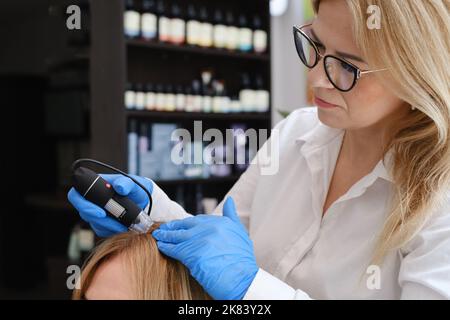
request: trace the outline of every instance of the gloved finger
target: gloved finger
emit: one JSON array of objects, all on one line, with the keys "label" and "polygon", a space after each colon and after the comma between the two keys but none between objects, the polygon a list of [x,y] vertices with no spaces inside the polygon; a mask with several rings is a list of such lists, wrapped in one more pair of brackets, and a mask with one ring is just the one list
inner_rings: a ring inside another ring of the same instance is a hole
[{"label": "gloved finger", "polygon": [[159,250],[167,256],[177,260],[179,260],[178,254],[176,249],[177,245],[163,242],[161,241],[157,241],[157,245]]},{"label": "gloved finger", "polygon": [[233,221],[239,224],[241,224],[241,222],[238,215],[237,214],[234,201],[232,197],[230,195],[226,200],[223,206],[223,216],[230,218]]},{"label": "gloved finger", "polygon": [[193,237],[189,230],[172,230],[174,231],[167,230],[163,230],[155,229],[157,230],[153,231],[152,235],[156,240],[166,242],[164,243],[168,243],[177,244],[183,242]]},{"label": "gloved finger", "polygon": [[198,218],[194,216],[195,217],[189,217],[182,219],[175,220],[159,225],[161,226],[157,229],[164,230],[175,230],[186,229],[184,230],[190,229],[194,227],[198,224]]},{"label": "gloved finger", "polygon": [[83,215],[83,219],[89,222],[90,218],[103,218],[106,216],[106,212],[103,209],[89,201],[88,201],[83,197],[72,187],[68,193],[68,200],[75,208],[80,214],[80,216]]},{"label": "gloved finger", "polygon": [[[113,187],[117,193],[123,196],[127,196],[138,205],[142,209],[146,207],[149,201],[147,193],[139,186],[133,181],[127,177],[123,176],[120,176],[112,182]],[[137,180],[141,184],[151,193],[153,189],[153,186],[151,181],[138,176],[133,176],[133,178]]]}]

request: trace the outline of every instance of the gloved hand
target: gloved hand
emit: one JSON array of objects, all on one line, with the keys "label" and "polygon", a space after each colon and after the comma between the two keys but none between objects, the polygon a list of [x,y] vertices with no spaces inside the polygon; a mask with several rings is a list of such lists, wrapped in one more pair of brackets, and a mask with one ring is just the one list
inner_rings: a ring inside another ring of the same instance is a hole
[{"label": "gloved hand", "polygon": [[[81,218],[90,224],[91,227],[98,236],[103,237],[107,237],[119,233],[126,232],[127,228],[116,220],[108,216],[104,210],[98,206],[88,201],[83,197],[72,187],[68,193],[68,199],[73,206],[78,210]],[[102,178],[109,182],[117,193],[123,196],[127,196],[141,208],[144,209],[147,205],[149,201],[148,196],[143,190],[130,179],[120,174],[101,174]],[[151,194],[153,190],[153,183],[149,180],[142,177],[132,175],[132,177],[139,181]]]},{"label": "gloved hand", "polygon": [[241,223],[237,215],[233,199],[229,196],[223,206],[223,216],[207,215],[200,215],[170,222],[162,225],[151,234],[157,241],[158,249],[166,255],[180,261],[189,269],[191,274],[212,298],[221,300],[236,299],[243,299],[258,270],[253,250],[253,245],[245,228]]}]

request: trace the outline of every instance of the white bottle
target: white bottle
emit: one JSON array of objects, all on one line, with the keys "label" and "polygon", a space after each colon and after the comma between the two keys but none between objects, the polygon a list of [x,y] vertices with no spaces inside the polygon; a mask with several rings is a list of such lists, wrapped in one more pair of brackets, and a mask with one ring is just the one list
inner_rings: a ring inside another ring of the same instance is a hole
[{"label": "white bottle", "polygon": [[254,29],[253,36],[253,47],[255,52],[258,53],[265,53],[267,50],[268,36],[266,31],[262,30],[262,24],[261,20],[258,15],[254,17],[253,25]]},{"label": "white bottle", "polygon": [[139,36],[140,32],[140,18],[141,18],[140,14],[135,8],[135,4],[133,0],[127,0],[126,5],[126,10],[124,14],[124,31],[126,36],[131,38],[135,38]]},{"label": "white bottle", "polygon": [[256,79],[256,87],[257,89],[255,93],[255,101],[256,111],[259,112],[268,112],[270,107],[270,96],[269,91],[264,88],[264,82],[262,76],[258,76]]},{"label": "white bottle", "polygon": [[154,110],[156,107],[156,94],[155,92],[152,84],[147,84],[146,89],[146,107],[144,107],[148,110]]},{"label": "white bottle", "polygon": [[156,39],[157,35],[157,17],[155,13],[156,7],[155,0],[143,0],[143,12],[141,16],[141,27],[142,37],[146,40],[152,40]]},{"label": "white bottle", "polygon": [[192,84],[193,96],[194,96],[193,101],[193,111],[198,112],[202,111],[203,107],[203,98],[201,92],[201,86],[200,81],[196,80],[194,80]]},{"label": "white bottle", "polygon": [[214,21],[215,23],[213,33],[214,34],[213,39],[213,43],[215,48],[221,49],[226,47],[227,37],[227,33],[228,29],[225,25],[224,23],[224,19],[222,11],[218,10],[217,9],[214,15]]},{"label": "white bottle", "polygon": [[176,95],[175,110],[178,111],[183,111],[185,110],[186,102],[186,97],[183,91],[183,90],[182,86],[178,86],[176,90]]},{"label": "white bottle", "polygon": [[170,41],[175,44],[179,45],[184,43],[185,41],[186,24],[185,22],[181,17],[181,11],[180,6],[176,3],[175,2],[172,6],[172,16],[170,30],[171,34],[170,37]]},{"label": "white bottle", "polygon": [[134,109],[135,107],[135,102],[136,96],[135,92],[131,83],[127,83],[127,88],[125,92],[125,105],[126,109]]},{"label": "white bottle", "polygon": [[156,98],[156,102],[155,109],[158,111],[163,111],[165,107],[166,103],[165,99],[166,97],[164,91],[164,89],[162,85],[158,85],[157,87]]},{"label": "white bottle", "polygon": [[158,1],[157,11],[159,16],[158,23],[158,33],[159,41],[164,42],[168,42],[170,41],[171,31],[170,29],[171,25],[171,19],[168,17],[165,5],[163,0]]},{"label": "white bottle", "polygon": [[189,112],[193,112],[194,110],[194,95],[192,94],[192,90],[190,86],[189,85],[186,89],[186,102],[185,111]]},{"label": "white bottle", "polygon": [[240,27],[239,32],[239,50],[245,52],[249,52],[252,50],[253,42],[253,35],[252,30],[248,27],[247,18],[242,13],[239,18],[239,23]]},{"label": "white bottle", "polygon": [[256,109],[256,92],[251,87],[250,79],[248,75],[247,74],[243,74],[242,76],[242,80],[241,89],[239,94],[239,98],[241,106],[243,112],[254,112]]},{"label": "white bottle", "polygon": [[167,88],[166,92],[165,111],[175,111],[176,107],[176,97],[173,91],[173,87],[170,85],[168,85]]},{"label": "white bottle", "polygon": [[143,89],[144,89],[142,84],[137,84],[136,87],[135,106],[135,107],[137,110],[141,110],[145,109],[145,101],[146,95]]},{"label": "white bottle", "polygon": [[201,29],[200,34],[200,41],[199,45],[203,47],[211,47],[213,44],[213,26],[209,20],[207,9],[203,7],[200,12],[201,27],[199,28]]},{"label": "white bottle", "polygon": [[195,8],[192,4],[188,6],[188,20],[186,28],[187,42],[187,44],[194,46],[199,45],[200,41],[201,24],[197,18],[197,14],[196,13]]},{"label": "white bottle", "polygon": [[239,46],[239,29],[235,24],[234,16],[233,16],[232,12],[228,12],[226,17],[227,29],[226,44],[226,48],[229,50],[237,50]]}]

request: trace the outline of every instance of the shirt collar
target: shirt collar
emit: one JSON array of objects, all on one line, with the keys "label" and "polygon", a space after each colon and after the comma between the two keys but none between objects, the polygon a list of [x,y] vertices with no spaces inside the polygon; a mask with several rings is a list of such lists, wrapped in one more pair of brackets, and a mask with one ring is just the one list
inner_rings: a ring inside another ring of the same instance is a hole
[{"label": "shirt collar", "polygon": [[[295,140],[301,149],[302,153],[306,156],[306,155],[324,147],[327,145],[339,136],[344,136],[345,130],[330,127],[319,121],[314,128],[299,136]],[[395,182],[394,181],[388,169],[392,167],[393,153],[391,148],[386,154],[384,160],[380,160],[371,173],[377,177],[380,177],[392,183]],[[343,137],[340,137],[337,141],[341,142]]]}]

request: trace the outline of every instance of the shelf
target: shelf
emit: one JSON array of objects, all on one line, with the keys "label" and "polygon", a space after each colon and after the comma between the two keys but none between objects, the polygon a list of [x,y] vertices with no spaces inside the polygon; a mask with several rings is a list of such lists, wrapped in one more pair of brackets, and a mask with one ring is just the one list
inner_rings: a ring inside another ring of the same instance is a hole
[{"label": "shelf", "polygon": [[231,175],[233,176],[221,177],[199,178],[188,178],[172,180],[154,180],[157,185],[167,186],[174,185],[178,185],[183,184],[181,185],[190,184],[207,184],[228,183],[235,182],[239,179],[240,175]]},{"label": "shelf", "polygon": [[158,111],[136,110],[126,110],[126,113],[129,118],[161,119],[178,120],[213,120],[236,121],[249,121],[253,120],[260,121],[270,121],[271,117],[269,113],[257,113],[253,112],[241,113],[215,113],[193,112],[167,111]]},{"label": "shelf", "polygon": [[194,54],[229,58],[244,59],[268,62],[271,60],[268,54],[247,53],[235,51],[231,51],[224,49],[204,48],[185,45],[175,45],[167,43],[158,42],[154,42],[137,39],[127,39],[126,42],[129,47],[139,47],[153,49],[163,51],[168,51],[184,53],[189,54]]}]

